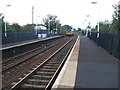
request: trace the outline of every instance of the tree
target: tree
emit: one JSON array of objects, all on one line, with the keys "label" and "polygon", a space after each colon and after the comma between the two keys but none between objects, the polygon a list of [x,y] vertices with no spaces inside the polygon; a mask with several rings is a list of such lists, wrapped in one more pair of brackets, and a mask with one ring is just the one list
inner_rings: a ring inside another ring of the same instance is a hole
[{"label": "tree", "polygon": [[61,28],[61,34],[63,35],[67,34],[65,33],[67,32],[65,27],[63,25]]},{"label": "tree", "polygon": [[[119,29],[118,30],[119,25],[118,24],[118,20],[114,19],[113,19],[110,29],[110,33],[118,33]],[[120,33],[120,32],[119,31],[119,33]]]},{"label": "tree", "polygon": [[[21,31],[22,27],[20,25],[16,23],[11,24],[8,22],[6,22],[6,31],[9,32],[17,32]],[[5,32],[5,24],[4,17],[3,15],[1,19],[2,21],[2,32]],[[0,16],[2,15],[1,13]]]},{"label": "tree", "polygon": [[34,32],[34,30],[35,24],[26,24],[28,25],[24,25],[22,28],[22,32]]},{"label": "tree", "polygon": [[[105,32],[109,33],[110,30],[109,25],[111,24],[107,23],[107,21],[104,22],[100,22],[99,24],[100,30],[100,32]],[[98,25],[96,28],[97,30]]]},{"label": "tree", "polygon": [[120,33],[120,6],[116,5],[113,6],[114,10],[113,18],[110,30],[111,33]]},{"label": "tree", "polygon": [[81,31],[81,27],[80,29],[79,27],[77,31]]},{"label": "tree", "polygon": [[56,27],[58,35],[59,34],[61,34],[61,24],[59,23],[57,23]]},{"label": "tree", "polygon": [[12,31],[21,32],[22,31],[22,27],[18,24],[17,23],[13,23],[11,26]]},{"label": "tree", "polygon": [[70,25],[64,25],[63,28],[67,31],[65,32],[70,32],[72,28]]},{"label": "tree", "polygon": [[74,29],[73,27],[73,31],[76,31],[75,27]]},{"label": "tree", "polygon": [[57,28],[57,26],[61,25],[60,24],[60,22],[61,21],[57,20],[57,16],[55,15],[48,14],[43,20],[44,25],[50,33],[55,33]]},{"label": "tree", "polygon": [[[111,23],[111,24],[106,21],[104,22],[100,22],[100,32],[104,32],[115,33],[120,33],[120,6],[119,5],[115,5],[113,6],[114,10],[114,13],[112,17],[113,17],[113,19]],[[97,24],[96,27],[95,31],[97,31]]]},{"label": "tree", "polygon": [[67,33],[65,32],[70,32],[72,28],[70,25],[64,25],[62,26],[61,27],[61,34],[65,35]]}]

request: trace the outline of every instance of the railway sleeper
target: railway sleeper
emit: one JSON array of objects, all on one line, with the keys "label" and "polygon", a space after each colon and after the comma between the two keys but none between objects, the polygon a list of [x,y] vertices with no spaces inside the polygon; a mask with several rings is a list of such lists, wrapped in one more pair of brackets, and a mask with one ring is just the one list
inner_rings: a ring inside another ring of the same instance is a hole
[{"label": "railway sleeper", "polygon": [[31,79],[32,80],[28,80],[25,84],[29,84],[38,85],[48,85],[46,84],[50,81],[48,80],[43,80]]},{"label": "railway sleeper", "polygon": [[51,75],[46,75],[48,76],[42,75],[34,75],[30,78],[39,78],[37,79],[42,78],[51,78]]},{"label": "railway sleeper", "polygon": [[55,73],[53,72],[45,72],[40,71],[36,72],[37,74],[44,75],[53,75]]},{"label": "railway sleeper", "polygon": [[34,82],[45,82],[46,83],[50,81],[48,80],[44,80],[34,79],[30,79],[27,81]]},{"label": "railway sleeper", "polygon": [[[52,63],[49,63],[45,65],[50,66],[51,66]],[[59,66],[59,64],[57,63],[55,64],[53,65],[55,66]]]},{"label": "railway sleeper", "polygon": [[53,77],[51,76],[48,76],[44,77],[31,77],[31,79],[35,79],[42,80],[49,80]]},{"label": "railway sleeper", "polygon": [[55,67],[52,65],[50,66],[43,66],[43,68],[48,69],[57,69],[59,67]]},{"label": "railway sleeper", "polygon": [[[33,79],[31,80],[27,80],[29,81],[25,82],[25,84],[36,85],[46,86],[49,82],[49,80],[37,80]],[[24,85],[24,84],[23,83],[23,85]]]},{"label": "railway sleeper", "polygon": [[44,68],[42,69],[40,69],[40,71],[49,72],[55,72],[56,70],[57,69],[53,69],[49,68],[51,69],[46,68],[48,69]]},{"label": "railway sleeper", "polygon": [[46,64],[59,64],[61,62],[55,62],[51,61]]},{"label": "railway sleeper", "polygon": [[23,83],[22,88],[45,88],[46,86],[45,84],[44,86],[42,85],[43,86],[39,85],[28,84],[24,84]]}]

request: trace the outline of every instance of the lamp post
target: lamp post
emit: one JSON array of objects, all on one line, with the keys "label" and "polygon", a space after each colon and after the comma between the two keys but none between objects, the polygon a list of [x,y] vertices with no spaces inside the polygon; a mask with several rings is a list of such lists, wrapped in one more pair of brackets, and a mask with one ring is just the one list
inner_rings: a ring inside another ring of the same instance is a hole
[{"label": "lamp post", "polygon": [[[6,18],[6,11],[4,15],[5,15],[4,21],[5,23],[5,28],[4,26],[5,30],[5,34],[4,32],[5,39],[5,43],[7,43],[7,25],[6,21],[7,23]],[[10,7],[12,5],[6,5],[6,7]],[[6,10],[6,9],[5,8],[5,10]]]},{"label": "lamp post", "polygon": [[34,24],[34,6],[32,6],[32,24]]},{"label": "lamp post", "polygon": [[[5,21],[5,38],[7,38],[7,29],[6,26],[7,28],[6,20]],[[5,6],[10,7],[12,5],[7,5]],[[6,14],[6,13],[5,12],[5,14]]]},{"label": "lamp post", "polygon": [[[100,36],[99,32],[100,34],[99,22],[99,18],[98,16],[98,20],[97,27],[98,25],[97,30],[97,37],[96,42],[98,46],[99,44],[99,40]],[[91,4],[97,4],[97,2],[91,2]],[[98,7],[99,9],[99,6]],[[99,11],[99,10],[98,9],[98,11]]]},{"label": "lamp post", "polygon": [[[88,25],[86,29],[86,36],[88,36],[89,34],[88,35],[89,31],[91,36],[91,32],[90,23],[90,15],[86,15],[86,16],[88,19]],[[86,21],[87,21],[87,20],[86,19]]]}]

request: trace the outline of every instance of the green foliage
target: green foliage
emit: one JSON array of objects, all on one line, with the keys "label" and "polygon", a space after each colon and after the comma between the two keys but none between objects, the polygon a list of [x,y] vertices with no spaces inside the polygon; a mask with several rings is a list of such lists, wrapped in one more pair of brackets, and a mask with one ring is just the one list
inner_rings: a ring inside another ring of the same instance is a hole
[{"label": "green foliage", "polygon": [[16,30],[14,26],[9,24],[8,22],[6,25],[6,28],[7,32],[16,32]]},{"label": "green foliage", "polygon": [[[105,22],[100,22],[99,25],[99,31],[102,32],[109,32],[109,24],[108,24]],[[94,32],[98,32],[98,25],[96,25]]]},{"label": "green foliage", "polygon": [[69,25],[63,25],[61,28],[61,34],[65,35],[66,33],[67,32],[71,31],[72,27]]},{"label": "green foliage", "polygon": [[120,10],[117,9],[120,8],[118,5],[115,5],[113,6],[114,10],[113,19],[110,30],[110,33],[120,33]]},{"label": "green foliage", "polygon": [[28,24],[23,26],[21,31],[24,32],[34,32],[34,30],[35,24]]},{"label": "green foliage", "polygon": [[44,25],[50,33],[52,30],[52,32],[56,32],[56,30],[59,34],[60,33],[60,29],[61,25],[59,20],[57,20],[57,16],[48,14],[43,20]]},{"label": "green foliage", "polygon": [[60,34],[61,34],[61,24],[59,23],[55,26],[57,26],[57,33]]},{"label": "green foliage", "polygon": [[81,27],[80,29],[79,27],[77,31],[81,31]]},{"label": "green foliage", "polygon": [[71,31],[72,27],[69,25],[64,25],[63,27],[66,31],[67,32]]},{"label": "green foliage", "polygon": [[[6,23],[6,31],[9,32],[16,32],[15,27],[14,27],[7,22]],[[3,22],[2,26],[2,30],[4,33],[5,29],[5,22]]]},{"label": "green foliage", "polygon": [[75,27],[74,29],[73,27],[73,31],[76,31]]},{"label": "green foliage", "polygon": [[[6,23],[6,28],[7,32],[34,32],[34,28],[35,24],[29,24],[22,26],[18,25],[20,24],[14,23],[11,25],[8,23]],[[3,33],[5,30],[5,23],[3,22],[2,29]]]},{"label": "green foliage", "polygon": [[59,20],[57,20],[57,16],[55,15],[48,14],[43,20],[44,25],[50,33],[52,30],[52,32],[56,32],[56,29],[59,34],[60,30],[60,27],[61,25]]},{"label": "green foliage", "polygon": [[18,24],[17,23],[13,23],[11,26],[11,30],[13,31],[20,32],[22,31],[22,27]]},{"label": "green foliage", "polygon": [[115,19],[113,19],[110,30],[110,33],[118,33],[118,21]]},{"label": "green foliage", "polygon": [[[114,19],[112,23],[112,24],[105,22],[107,21],[103,22],[100,22],[99,24],[99,28],[100,32],[113,33],[117,33],[118,27],[118,22]],[[96,24],[96,27],[94,31],[95,32],[99,31],[98,30],[97,31],[98,27]]]},{"label": "green foliage", "polygon": [[100,32],[109,32],[109,24],[101,22],[99,25],[100,25]]},{"label": "green foliage", "polygon": [[[100,32],[114,33],[120,33],[120,9],[118,12],[118,5],[115,5],[113,6],[114,10],[113,19],[111,23],[111,24],[107,22],[109,21],[101,22],[100,22],[99,26],[100,24]],[[95,32],[97,32],[97,24],[96,27],[94,31]]]},{"label": "green foliage", "polygon": [[64,35],[65,35],[67,31],[66,31],[65,27],[62,26],[61,29],[61,34]]}]

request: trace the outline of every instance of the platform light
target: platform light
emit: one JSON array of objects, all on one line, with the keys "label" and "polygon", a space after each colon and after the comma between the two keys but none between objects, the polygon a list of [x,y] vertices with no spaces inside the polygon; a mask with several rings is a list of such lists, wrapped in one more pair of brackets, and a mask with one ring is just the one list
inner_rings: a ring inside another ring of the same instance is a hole
[{"label": "platform light", "polygon": [[[6,28],[7,24],[6,23],[6,19],[5,21],[5,37],[7,37],[7,32]],[[5,6],[10,7],[12,5],[7,5]]]},{"label": "platform light", "polygon": [[91,2],[91,4],[97,4],[97,2]]}]

